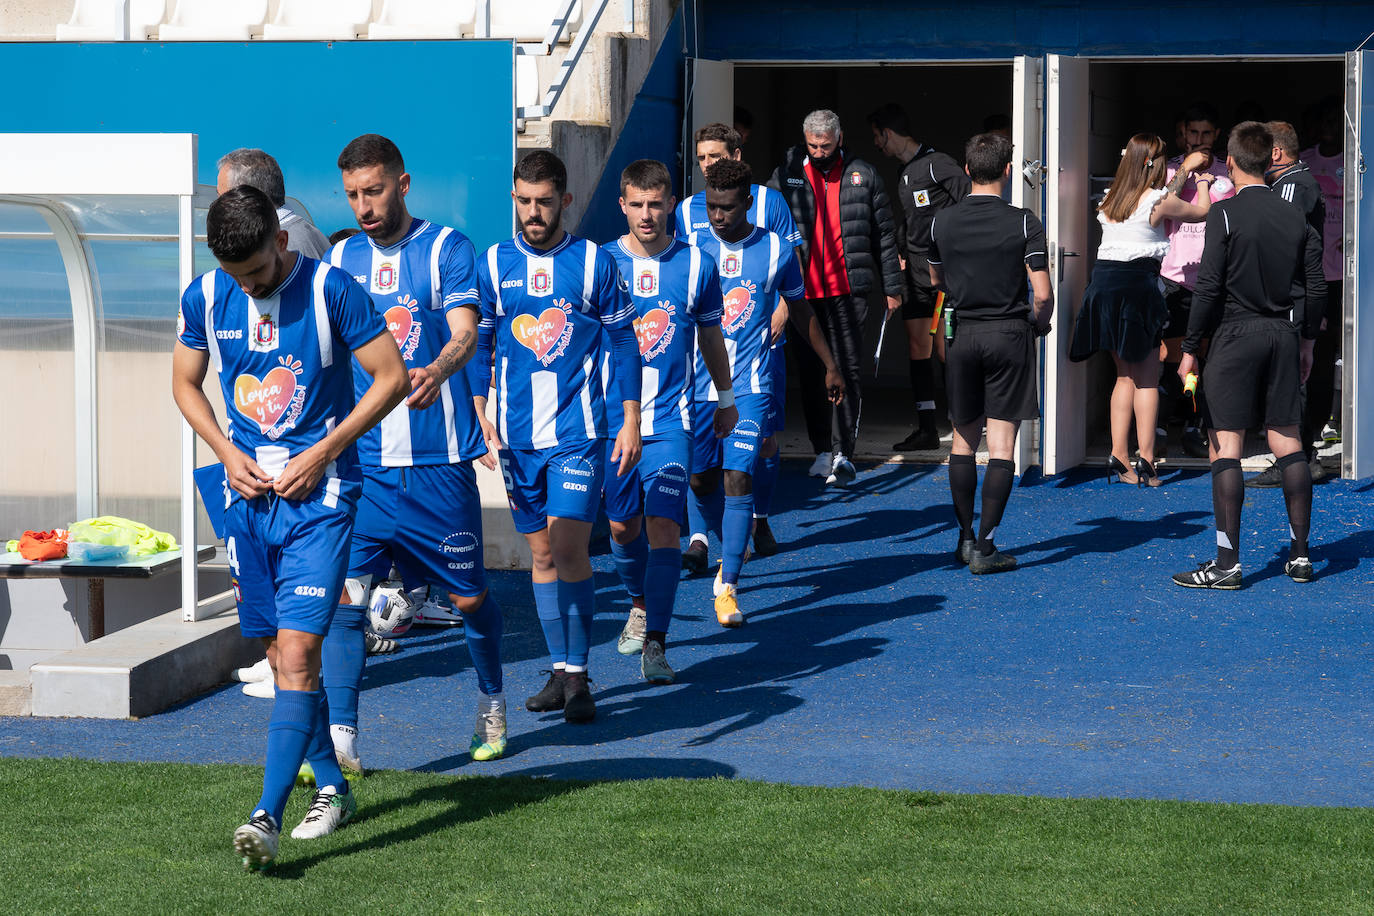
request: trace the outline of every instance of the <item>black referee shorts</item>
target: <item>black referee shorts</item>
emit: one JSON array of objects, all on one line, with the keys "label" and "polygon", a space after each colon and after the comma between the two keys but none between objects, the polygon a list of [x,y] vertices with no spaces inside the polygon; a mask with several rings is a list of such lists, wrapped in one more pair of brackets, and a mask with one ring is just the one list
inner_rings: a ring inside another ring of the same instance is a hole
[{"label": "black referee shorts", "polygon": [[1221,430],[1246,430],[1261,427],[1270,428],[1299,425],[1301,418],[1299,334],[1293,323],[1284,318],[1258,318],[1224,321],[1213,334],[1202,376],[1208,427]]},{"label": "black referee shorts", "polygon": [[1039,416],[1035,375],[1034,338],[1030,324],[1023,318],[987,321],[965,321],[956,325],[955,338],[946,343],[946,372],[950,419],[956,426],[969,423],[982,417],[1012,421],[1033,419]]},{"label": "black referee shorts", "polygon": [[931,285],[928,267],[923,265],[917,269],[913,261],[908,260],[908,294],[901,308],[902,320],[929,319],[933,317],[937,299],[938,291]]},{"label": "black referee shorts", "polygon": [[1161,278],[1165,300],[1168,310],[1168,321],[1161,333],[1162,340],[1170,340],[1187,336],[1189,319],[1193,295],[1193,291],[1167,278]]}]

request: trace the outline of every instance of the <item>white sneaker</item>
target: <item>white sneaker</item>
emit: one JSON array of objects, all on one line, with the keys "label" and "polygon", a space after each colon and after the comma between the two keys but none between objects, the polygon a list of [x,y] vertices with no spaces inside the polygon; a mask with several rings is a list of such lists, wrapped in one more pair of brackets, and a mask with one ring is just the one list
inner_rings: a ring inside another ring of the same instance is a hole
[{"label": "white sneaker", "polygon": [[421,607],[416,610],[413,620],[413,625],[420,626],[451,627],[463,627],[462,615],[452,607],[447,595],[432,587],[429,595]]},{"label": "white sneaker", "polygon": [[267,868],[275,858],[279,842],[280,828],[275,821],[265,810],[260,809],[255,812],[247,823],[236,829],[233,839],[235,853],[242,857],[243,867],[250,870]]},{"label": "white sneaker", "polygon": [[269,661],[265,657],[252,666],[236,669],[233,675],[236,680],[247,683],[272,679],[273,675]]},{"label": "white sneaker", "polygon": [[291,836],[296,839],[311,839],[326,836],[346,824],[356,813],[356,803],[355,794],[350,790],[342,793],[324,789],[316,791],[307,814],[298,826],[293,829]]},{"label": "white sneaker", "polygon": [[846,456],[840,454],[835,456],[834,462],[826,481],[827,486],[834,486],[845,487],[855,479],[857,473],[852,463]]},{"label": "white sneaker", "polygon": [[275,691],[274,680],[270,679],[259,681],[251,681],[244,684],[241,692],[250,697],[269,699],[275,698]]},{"label": "white sneaker", "polygon": [[808,470],[808,475],[812,477],[825,478],[831,473],[832,461],[832,455],[828,452],[819,452]]}]

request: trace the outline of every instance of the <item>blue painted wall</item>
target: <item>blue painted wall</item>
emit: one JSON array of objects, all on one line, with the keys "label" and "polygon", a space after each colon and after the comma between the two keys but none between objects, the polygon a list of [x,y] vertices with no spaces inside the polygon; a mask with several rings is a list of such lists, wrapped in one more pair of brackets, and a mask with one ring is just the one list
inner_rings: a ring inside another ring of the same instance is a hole
[{"label": "blue painted wall", "polygon": [[[335,161],[346,142],[365,132],[383,133],[398,144],[414,181],[407,202],[413,214],[457,227],[469,235],[479,249],[509,235],[512,223],[508,193],[514,148],[512,43],[468,40],[458,42],[46,43],[15,43],[2,46],[12,89],[0,96],[0,132],[192,132],[198,134],[199,181],[214,185],[218,156],[236,147],[262,147],[279,160],[289,195],[302,201],[325,233],[356,224],[344,198]],[[28,74],[21,91],[12,84],[18,74]],[[476,85],[482,92],[456,91]]]},{"label": "blue painted wall", "polygon": [[626,220],[618,205],[620,174],[629,163],[639,158],[654,158],[666,164],[676,183],[675,193],[680,197],[682,192],[681,127],[683,119],[682,100],[682,14],[680,10],[667,31],[644,83],[636,97],[626,122],[607,162],[601,178],[578,227],[578,234],[602,243],[626,233]]},{"label": "blue painted wall", "polygon": [[916,0],[759,0],[747,4],[732,0],[695,0],[700,22],[699,57],[721,60],[879,60],[999,58],[1056,53],[1089,56],[1133,55],[1336,54],[1356,48],[1374,29],[1374,4],[1367,2],[1287,3],[1257,0],[1236,6],[1204,5],[1168,0],[1150,3],[1070,2],[920,2]]}]

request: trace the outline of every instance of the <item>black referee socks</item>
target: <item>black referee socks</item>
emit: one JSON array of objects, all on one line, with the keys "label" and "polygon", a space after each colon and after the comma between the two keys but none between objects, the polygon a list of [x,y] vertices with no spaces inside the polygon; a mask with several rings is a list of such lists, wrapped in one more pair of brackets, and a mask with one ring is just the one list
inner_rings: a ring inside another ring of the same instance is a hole
[{"label": "black referee socks", "polygon": [[979,553],[985,556],[992,554],[995,548],[993,541],[996,529],[1000,523],[1012,488],[1015,465],[1010,459],[989,459],[987,470],[984,472],[980,525],[977,548]]},{"label": "black referee socks", "polygon": [[1211,463],[1212,486],[1215,520],[1217,532],[1217,566],[1223,570],[1229,570],[1238,563],[1240,519],[1244,495],[1244,484],[1240,461],[1236,459],[1217,459]]},{"label": "black referee socks", "polygon": [[909,373],[918,419],[918,429],[922,432],[936,432],[935,390],[932,358],[928,357],[924,359],[909,359]]},{"label": "black referee socks", "polygon": [[1290,527],[1290,560],[1308,555],[1308,541],[1313,492],[1311,474],[1305,453],[1301,450],[1277,459],[1276,464],[1280,473]]},{"label": "black referee socks", "polygon": [[974,501],[977,484],[977,471],[975,457],[971,455],[950,454],[948,472],[955,517],[960,528],[960,540],[973,540],[973,527]]}]

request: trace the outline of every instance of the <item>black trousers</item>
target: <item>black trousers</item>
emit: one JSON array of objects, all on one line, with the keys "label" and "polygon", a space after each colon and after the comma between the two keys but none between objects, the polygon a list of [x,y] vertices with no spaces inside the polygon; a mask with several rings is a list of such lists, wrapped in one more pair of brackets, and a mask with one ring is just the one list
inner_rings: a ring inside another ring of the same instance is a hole
[{"label": "black trousers", "polygon": [[1340,352],[1343,332],[1342,281],[1328,281],[1327,327],[1319,334],[1314,347],[1313,366],[1305,387],[1305,407],[1301,433],[1302,443],[1309,457],[1313,455],[1315,442],[1331,414],[1334,391],[1335,362]]},{"label": "black trousers", "polygon": [[845,384],[844,399],[840,405],[831,405],[826,396],[824,365],[803,337],[794,329],[789,336],[800,379],[803,409],[809,438],[816,453],[836,452],[852,458],[857,435],[862,393],[860,375],[863,328],[867,310],[866,300],[861,296],[846,295],[807,300],[815,313]]}]

